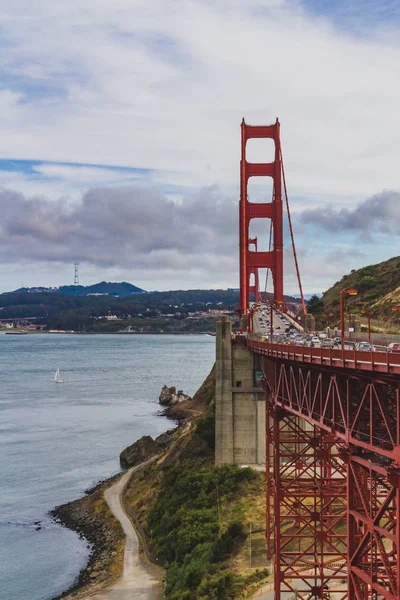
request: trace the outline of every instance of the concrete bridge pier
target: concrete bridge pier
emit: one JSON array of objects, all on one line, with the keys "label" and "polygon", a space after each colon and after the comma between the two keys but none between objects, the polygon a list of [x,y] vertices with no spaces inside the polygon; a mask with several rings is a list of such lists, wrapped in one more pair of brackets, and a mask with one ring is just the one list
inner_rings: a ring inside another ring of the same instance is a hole
[{"label": "concrete bridge pier", "polygon": [[216,465],[228,464],[253,465],[265,465],[265,393],[261,386],[262,371],[259,357],[251,352],[236,339],[232,337],[232,323],[225,318],[217,323],[216,344],[216,440],[215,459]]}]

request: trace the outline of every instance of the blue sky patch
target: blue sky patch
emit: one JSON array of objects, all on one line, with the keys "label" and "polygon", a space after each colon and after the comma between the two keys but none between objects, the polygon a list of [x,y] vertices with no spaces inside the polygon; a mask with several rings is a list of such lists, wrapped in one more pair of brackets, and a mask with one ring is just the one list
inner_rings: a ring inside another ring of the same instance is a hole
[{"label": "blue sky patch", "polygon": [[326,17],[337,27],[343,29],[358,32],[364,31],[366,33],[382,27],[397,25],[400,23],[400,4],[398,0],[301,0],[301,4],[305,9],[311,13],[319,16]]}]

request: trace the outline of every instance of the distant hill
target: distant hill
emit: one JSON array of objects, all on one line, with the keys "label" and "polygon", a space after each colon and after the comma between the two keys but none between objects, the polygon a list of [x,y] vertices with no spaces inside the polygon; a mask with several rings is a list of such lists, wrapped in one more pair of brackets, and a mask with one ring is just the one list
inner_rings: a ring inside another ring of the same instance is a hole
[{"label": "distant hill", "polygon": [[116,283],[103,281],[99,283],[88,286],[76,286],[72,285],[68,286],[62,286],[58,288],[33,287],[29,288],[20,288],[12,292],[5,292],[8,294],[35,293],[42,293],[46,292],[51,293],[59,293],[74,296],[105,295],[123,297],[133,294],[138,294],[147,293],[146,291],[132,284],[125,282]]},{"label": "distant hill", "polygon": [[352,271],[337,282],[322,295],[320,306],[316,303],[317,311],[313,311],[321,314],[333,312],[336,316],[339,312],[340,291],[345,288],[354,289],[358,292],[357,296],[346,296],[345,302],[346,309],[356,313],[364,309],[370,310],[372,318],[399,321],[400,312],[393,312],[391,307],[400,305],[400,257],[394,257],[386,261],[373,265],[369,265],[357,270]]},{"label": "distant hill", "polygon": [[125,282],[116,283],[103,281],[99,283],[88,286],[62,286],[58,289],[59,293],[78,296],[86,296],[96,294],[107,294],[111,296],[125,297],[134,294],[139,294],[146,293],[146,291],[132,284]]}]

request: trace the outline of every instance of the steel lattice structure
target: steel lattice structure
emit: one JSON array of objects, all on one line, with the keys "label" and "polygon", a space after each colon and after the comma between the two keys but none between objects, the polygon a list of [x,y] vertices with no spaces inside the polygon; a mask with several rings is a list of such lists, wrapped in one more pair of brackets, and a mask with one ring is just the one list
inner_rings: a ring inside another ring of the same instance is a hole
[{"label": "steel lattice structure", "polygon": [[[323,597],[325,586],[329,587],[332,600],[400,600],[400,356],[386,353],[304,348],[259,341],[248,335],[247,348],[261,356],[266,394],[267,484],[267,550],[274,555],[274,573],[275,599],[295,597],[299,600]],[[249,311],[249,272],[254,267],[269,266],[273,274],[275,303],[283,302],[281,175],[279,125],[252,127],[242,121],[242,140],[240,227],[240,293],[242,315]],[[250,218],[265,217],[272,219],[274,228],[274,250],[270,253],[248,252],[248,229]],[[269,204],[253,205],[247,201],[247,179],[255,174],[274,177],[275,200]],[[252,137],[272,137],[277,150],[274,163],[253,165],[246,162],[246,141]]]},{"label": "steel lattice structure", "polygon": [[[398,375],[388,375],[383,378],[349,369],[338,369],[269,357],[264,359],[265,382],[268,400],[267,469],[270,474],[267,496],[267,516],[275,522],[267,528],[268,545],[275,548],[275,597],[293,588],[292,582],[300,578],[304,585],[298,589],[298,600],[321,594],[324,583],[338,594],[335,598],[364,599],[383,597],[392,600],[400,598],[400,467],[398,462],[400,447],[400,380]],[[291,568],[281,546],[287,535],[281,518],[291,519],[303,523],[310,540],[310,557],[314,551],[314,566],[305,560],[301,546],[295,549],[297,530],[293,530]],[[313,515],[308,514],[309,522],[306,526],[304,514],[305,502],[318,508]],[[296,480],[304,493],[301,501],[293,502]],[[345,576],[347,580],[345,590],[340,586]],[[314,531],[314,548],[311,542]],[[345,528],[343,519],[347,515]]]}]

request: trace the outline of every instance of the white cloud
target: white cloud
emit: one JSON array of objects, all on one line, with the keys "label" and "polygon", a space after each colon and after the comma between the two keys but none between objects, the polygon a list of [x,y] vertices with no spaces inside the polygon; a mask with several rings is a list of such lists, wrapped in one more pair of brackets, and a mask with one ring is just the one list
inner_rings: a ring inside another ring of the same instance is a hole
[{"label": "white cloud", "polygon": [[[250,123],[268,123],[280,116],[286,172],[291,197],[299,197],[297,211],[309,203],[322,207],[329,199],[337,205],[351,207],[383,189],[399,189],[397,158],[400,141],[397,100],[400,84],[397,76],[400,52],[395,22],[390,32],[380,29],[363,38],[335,29],[326,19],[308,14],[296,2],[259,0],[240,2],[193,0],[177,3],[171,0],[97,1],[95,5],[87,0],[36,1],[20,0],[3,6],[0,21],[3,37],[0,62],[4,74],[0,99],[0,155],[7,158],[148,168],[158,172],[151,183],[197,188],[217,184],[233,193],[239,184],[240,122],[243,115]],[[67,196],[79,201],[79,194],[94,185],[116,185],[132,181],[136,176],[105,168],[44,164],[36,168],[38,177],[0,174],[0,182],[30,195],[41,192],[53,197]]]},{"label": "white cloud", "polygon": [[[90,163],[129,165],[182,172],[198,185],[224,181],[234,182],[238,179],[239,123],[243,114],[249,121],[268,122],[280,115],[287,166],[295,192],[326,191],[341,193],[361,190],[370,194],[385,178],[387,187],[394,187],[395,158],[392,151],[400,140],[400,130],[396,127],[397,67],[400,57],[400,49],[384,39],[354,40],[335,31],[324,21],[308,17],[290,3],[253,2],[245,9],[242,3],[187,1],[177,11],[173,2],[156,0],[151,3],[99,2],[95,6],[79,1],[52,3],[42,0],[32,6],[19,1],[8,8],[10,20],[3,21],[5,36],[13,45],[7,51],[6,69],[13,75],[23,64],[30,66],[31,79],[43,81],[51,88],[55,79],[61,90],[59,97],[37,101],[26,96],[27,103],[19,106],[18,123],[12,123],[21,137],[8,150],[12,156]],[[22,4],[29,17],[19,22]],[[36,65],[42,68],[34,78]]]}]

